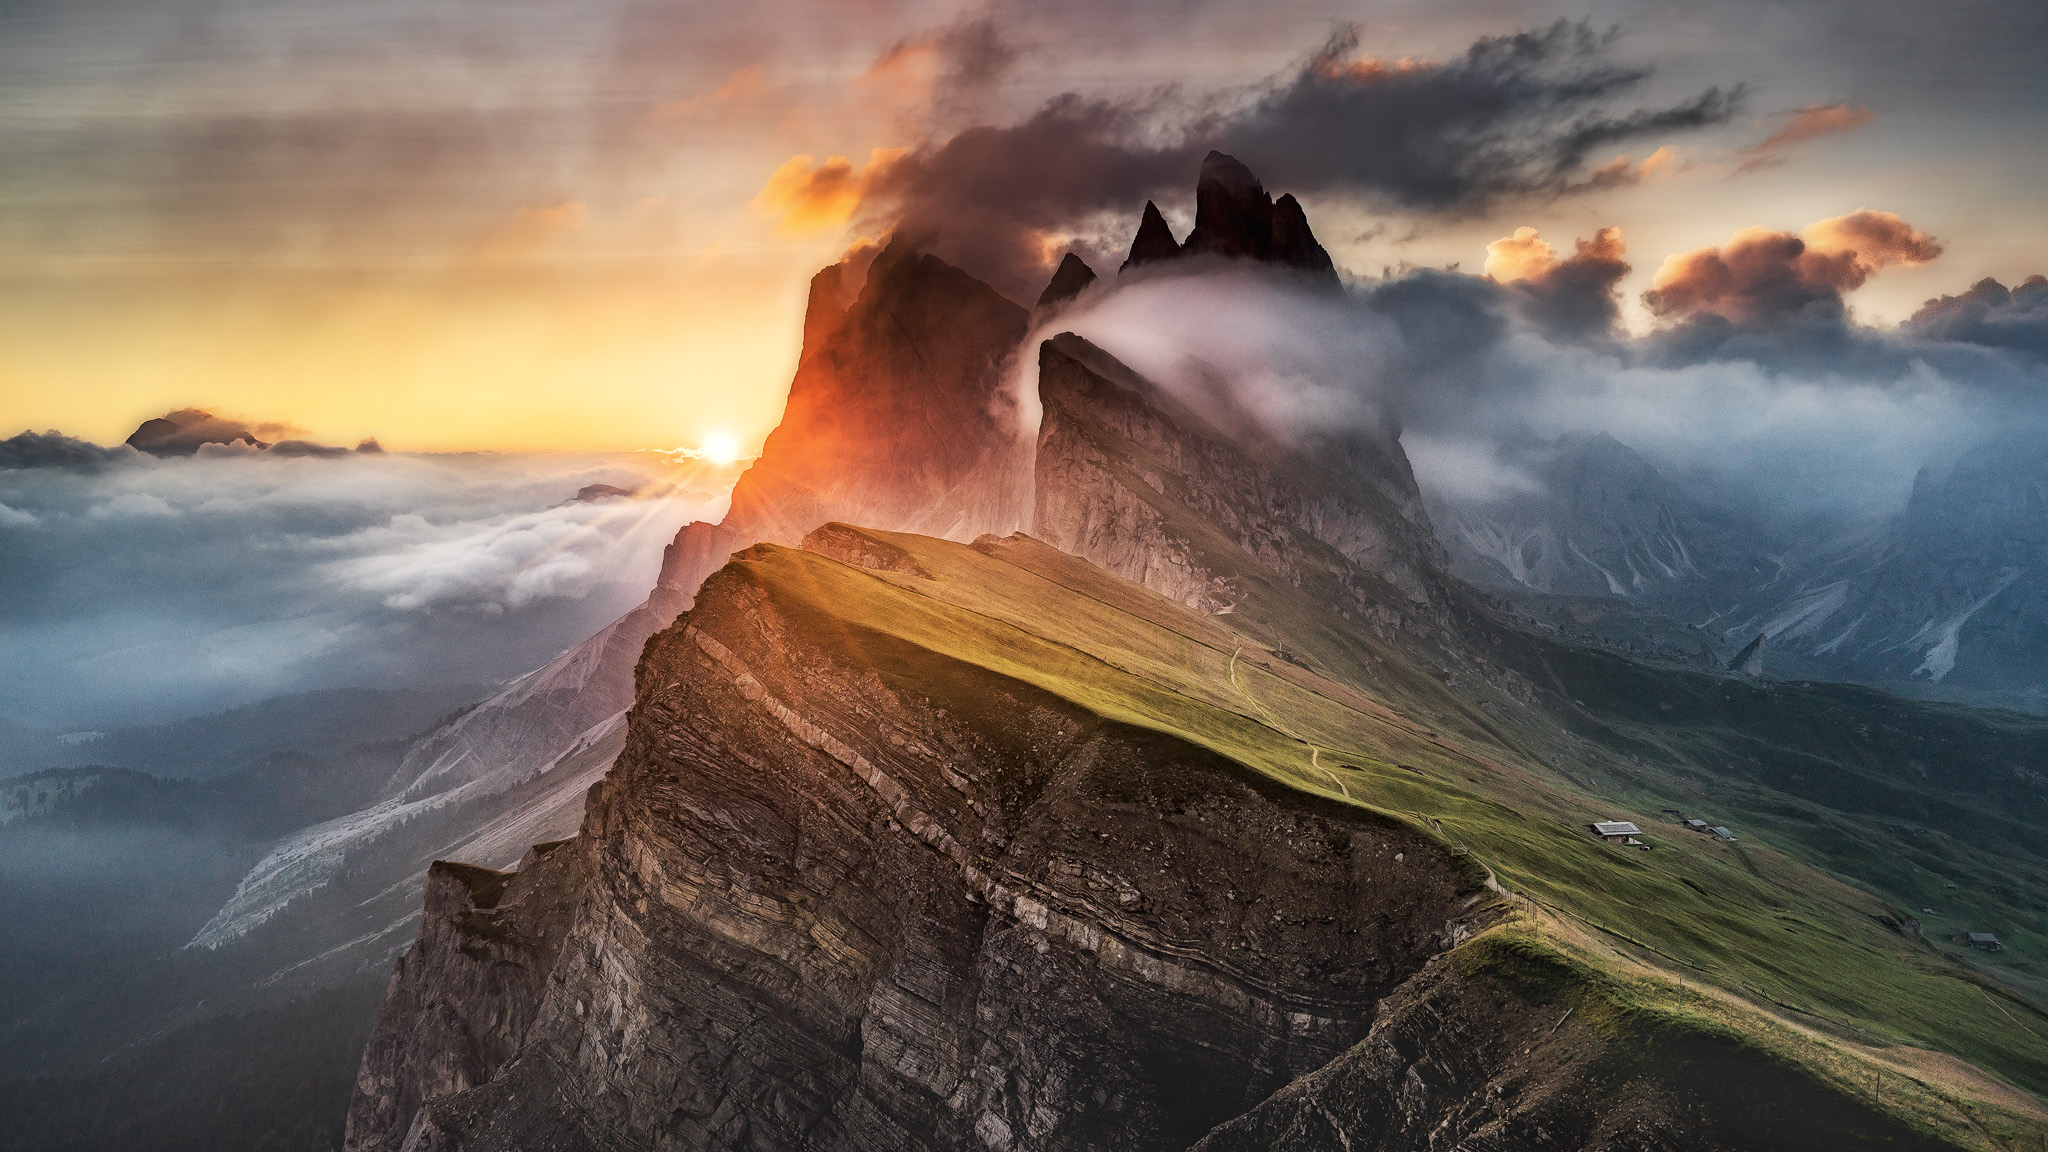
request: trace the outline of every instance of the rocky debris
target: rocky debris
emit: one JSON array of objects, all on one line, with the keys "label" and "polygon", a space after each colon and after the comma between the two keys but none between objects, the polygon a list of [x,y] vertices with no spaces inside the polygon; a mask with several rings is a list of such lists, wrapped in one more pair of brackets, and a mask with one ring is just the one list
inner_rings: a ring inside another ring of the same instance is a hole
[{"label": "rocky debris", "polygon": [[[542,1005],[516,1058],[486,1085],[430,1099],[411,1127],[409,1148],[604,1147],[1179,1149],[1366,1036],[1375,1003],[1416,971],[1492,900],[1440,844],[1368,812],[1270,784],[1232,763],[1166,734],[1124,727],[1025,684],[872,630],[810,594],[800,566],[831,563],[761,547],[708,581],[693,611],[648,647],[628,749],[590,803],[583,835],[594,868]],[[460,1013],[490,1015],[490,1006],[457,998]],[[392,1011],[378,1041],[409,1026]]]},{"label": "rocky debris", "polygon": [[345,1146],[360,1152],[398,1152],[424,1099],[481,1085],[519,1050],[545,992],[545,983],[569,931],[574,896],[581,889],[582,859],[568,841],[559,841],[532,847],[513,873],[439,861],[428,872],[422,933],[396,964],[372,1039],[365,1052],[347,1119]]},{"label": "rocky debris", "polygon": [[1063,258],[1054,275],[1036,302],[1034,314],[1045,313],[1073,299],[1097,280],[1096,274],[1076,253],[1068,252]]},{"label": "rocky debris", "polygon": [[253,448],[260,449],[270,446],[258,438],[255,432],[242,422],[218,417],[196,408],[187,408],[145,421],[124,442],[129,446],[158,457],[194,455],[202,445],[244,443]]},{"label": "rocky debris", "polygon": [[1119,274],[1136,266],[1173,259],[1181,255],[1182,250],[1155,203],[1148,199],[1141,215],[1141,221],[1126,260],[1119,268]]},{"label": "rocky debris", "polygon": [[1315,238],[1300,204],[1290,193],[1275,202],[1252,171],[1234,157],[1212,150],[1203,161],[1196,192],[1197,221],[1184,244],[1176,244],[1156,207],[1149,200],[1125,267],[1183,256],[1208,256],[1273,264],[1298,270],[1319,286],[1335,289],[1342,287],[1329,254]]},{"label": "rocky debris", "polygon": [[1178,404],[1101,350],[1073,334],[1063,334],[1040,345],[1041,423],[1035,473],[1034,536],[1201,611],[1216,612],[1236,601],[1245,572],[1240,556],[1298,586],[1315,585],[1334,602],[1353,601],[1362,613],[1375,610],[1360,594],[1359,577],[1386,586],[1397,604],[1440,604],[1442,557],[1397,440],[1363,438],[1298,448],[1269,441],[1243,442]]}]

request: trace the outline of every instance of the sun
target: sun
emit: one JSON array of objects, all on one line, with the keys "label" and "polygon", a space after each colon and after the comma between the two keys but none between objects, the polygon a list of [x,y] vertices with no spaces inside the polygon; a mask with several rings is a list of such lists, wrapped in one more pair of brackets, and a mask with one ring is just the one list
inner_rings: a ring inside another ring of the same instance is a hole
[{"label": "sun", "polygon": [[700,447],[700,454],[703,459],[716,464],[725,465],[733,463],[739,458],[740,452],[739,446],[735,438],[728,433],[716,432],[705,437]]}]

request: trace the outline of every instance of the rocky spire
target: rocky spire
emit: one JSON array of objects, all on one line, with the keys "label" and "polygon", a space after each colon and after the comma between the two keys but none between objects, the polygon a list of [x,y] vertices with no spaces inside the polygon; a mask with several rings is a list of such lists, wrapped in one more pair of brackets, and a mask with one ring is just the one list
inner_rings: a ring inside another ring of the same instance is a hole
[{"label": "rocky spire", "polygon": [[1324,247],[1315,238],[1300,204],[1292,194],[1283,194],[1275,204],[1272,215],[1270,260],[1303,270],[1318,280],[1325,280],[1333,285],[1339,283],[1333,261]]},{"label": "rocky spire", "polygon": [[1051,280],[1038,299],[1034,310],[1042,312],[1073,299],[1096,281],[1097,277],[1091,268],[1075,253],[1067,252]]},{"label": "rocky spire", "polygon": [[1120,273],[1137,265],[1174,258],[1182,254],[1182,250],[1154,202],[1147,200],[1138,230],[1127,259],[1119,269]]},{"label": "rocky spire", "polygon": [[1273,202],[1254,173],[1235,158],[1212,149],[1203,161],[1196,192],[1197,221],[1184,246],[1185,253],[1265,260],[1271,258]]},{"label": "rocky spire", "polygon": [[1331,258],[1313,234],[1300,203],[1289,193],[1274,201],[1253,172],[1235,157],[1212,150],[1203,161],[1196,192],[1197,220],[1184,246],[1171,246],[1171,235],[1150,201],[1127,265],[1182,255],[1204,255],[1277,264],[1301,270],[1320,285],[1335,289],[1340,283]]}]

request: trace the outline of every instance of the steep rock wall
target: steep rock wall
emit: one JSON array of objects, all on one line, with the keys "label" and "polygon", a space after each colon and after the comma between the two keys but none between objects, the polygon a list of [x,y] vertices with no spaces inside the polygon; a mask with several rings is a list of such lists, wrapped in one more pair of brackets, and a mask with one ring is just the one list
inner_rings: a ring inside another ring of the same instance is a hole
[{"label": "steep rock wall", "polygon": [[517,1053],[540,1005],[545,985],[569,930],[574,901],[584,887],[583,859],[568,841],[532,847],[514,873],[439,861],[428,872],[422,933],[395,966],[379,1018],[363,1060],[347,1120],[345,1146],[362,1152],[397,1152],[424,1099],[481,1085]]},{"label": "steep rock wall", "polygon": [[833,618],[736,562],[707,584],[695,610],[649,646],[627,753],[593,801],[586,824],[596,871],[522,1054],[489,1085],[429,1101],[409,1147],[934,1148],[1181,1148],[1364,1036],[1376,1002],[1462,933],[1481,898],[1443,849],[1403,826],[1277,786],[1172,736],[1110,724],[1046,693]]},{"label": "steep rock wall", "polygon": [[1444,602],[1443,559],[1398,441],[1361,438],[1300,448],[1276,443],[1243,444],[1172,400],[1086,340],[1066,333],[1040,345],[1039,389],[1043,408],[1035,467],[1034,536],[1198,609],[1213,612],[1235,602],[1241,567],[1227,554],[1238,549],[1285,580],[1366,607],[1358,576],[1384,586],[1394,602],[1424,608]]}]

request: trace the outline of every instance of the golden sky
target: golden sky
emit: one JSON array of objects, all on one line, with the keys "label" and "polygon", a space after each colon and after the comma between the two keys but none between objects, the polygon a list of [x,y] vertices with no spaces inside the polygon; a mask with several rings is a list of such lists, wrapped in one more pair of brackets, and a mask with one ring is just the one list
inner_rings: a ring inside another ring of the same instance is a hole
[{"label": "golden sky", "polygon": [[[1475,39],[1581,15],[1622,28],[1614,58],[1655,70],[1635,98],[1667,106],[1711,85],[1744,93],[1725,123],[1604,147],[1585,166],[1626,176],[1594,191],[1516,196],[1440,211],[1323,189],[1302,199],[1341,269],[1358,276],[1408,264],[1483,268],[1490,243],[1530,226],[1559,251],[1618,225],[1635,271],[1623,285],[1631,324],[1652,322],[1637,300],[1666,256],[1720,244],[1749,226],[1791,232],[1870,207],[1940,238],[1940,258],[1888,267],[1849,297],[1865,320],[1896,323],[1920,301],[1993,274],[2011,283],[2048,268],[2048,233],[2037,218],[2048,113],[2038,66],[2043,21],[2027,4],[1974,5],[1971,19],[1937,19],[1908,4],[1736,4],[1677,15],[1643,2],[1569,10],[1501,3],[1034,5],[778,1],[721,7],[629,0],[490,4],[31,0],[0,13],[0,435],[35,427],[113,443],[145,418],[185,406],[296,426],[329,443],[375,435],[395,449],[645,448],[691,445],[721,431],[755,445],[776,420],[794,363],[808,277],[874,224],[862,214],[900,158],[982,124],[1013,124],[1070,90],[1138,110],[1228,98],[1295,69],[1342,20],[1359,22],[1358,68],[1457,59]],[[1142,199],[1070,223],[1074,236],[1103,245],[1133,227]],[[1167,215],[1183,231],[1191,214],[1192,170]]]}]

